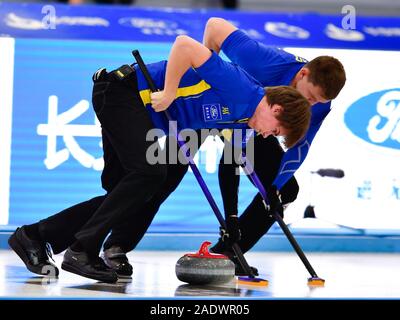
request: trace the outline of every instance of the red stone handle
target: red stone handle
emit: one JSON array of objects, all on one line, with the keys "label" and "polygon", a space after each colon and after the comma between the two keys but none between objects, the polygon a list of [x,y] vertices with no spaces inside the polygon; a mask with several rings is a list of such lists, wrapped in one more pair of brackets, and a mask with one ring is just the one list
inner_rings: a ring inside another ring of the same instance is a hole
[{"label": "red stone handle", "polygon": [[206,241],[201,244],[200,248],[197,253],[191,253],[185,254],[185,256],[199,258],[219,259],[228,259],[228,257],[224,255],[220,254],[216,254],[212,253],[209,252],[208,247],[212,244],[210,241]]},{"label": "red stone handle", "polygon": [[211,256],[210,252],[209,252],[208,248],[211,244],[211,242],[209,241],[204,241],[201,245],[201,246],[198,252],[198,255],[205,256]]}]

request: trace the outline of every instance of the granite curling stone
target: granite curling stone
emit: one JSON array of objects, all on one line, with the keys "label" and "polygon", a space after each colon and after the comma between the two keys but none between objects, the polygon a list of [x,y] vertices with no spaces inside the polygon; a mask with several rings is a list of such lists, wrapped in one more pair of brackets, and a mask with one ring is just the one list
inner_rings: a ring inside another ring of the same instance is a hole
[{"label": "granite curling stone", "polygon": [[197,253],[190,253],[186,254],[179,259],[176,264],[175,270],[177,278],[181,281],[190,284],[210,284],[223,283],[231,281],[235,275],[235,265],[227,256],[219,254],[213,254],[208,251],[208,247],[212,242],[207,241],[202,243],[201,247]]}]

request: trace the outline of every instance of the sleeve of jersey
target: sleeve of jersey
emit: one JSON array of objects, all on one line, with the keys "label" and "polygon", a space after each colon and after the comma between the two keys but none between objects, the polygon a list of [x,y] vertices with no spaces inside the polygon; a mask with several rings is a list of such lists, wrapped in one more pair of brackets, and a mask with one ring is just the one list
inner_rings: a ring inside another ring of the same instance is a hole
[{"label": "sleeve of jersey", "polygon": [[282,159],[278,174],[273,183],[279,191],[299,168],[305,159],[307,155],[312,142],[316,134],[320,127],[322,122],[311,126],[310,126],[310,127],[305,137],[301,141],[291,148],[286,151]]},{"label": "sleeve of jersey", "polygon": [[229,59],[234,63],[238,64],[253,76],[259,79],[263,79],[263,73],[269,71],[267,67],[281,61],[279,56],[277,53],[276,48],[267,47],[267,46],[251,38],[244,32],[240,30],[236,30],[226,38],[221,47],[222,50]]},{"label": "sleeve of jersey", "polygon": [[237,104],[257,105],[264,95],[264,91],[259,82],[249,75],[238,66],[224,60],[214,52],[213,52],[210,58],[202,65],[195,69],[199,76],[206,81],[219,96],[226,101],[233,101]]}]

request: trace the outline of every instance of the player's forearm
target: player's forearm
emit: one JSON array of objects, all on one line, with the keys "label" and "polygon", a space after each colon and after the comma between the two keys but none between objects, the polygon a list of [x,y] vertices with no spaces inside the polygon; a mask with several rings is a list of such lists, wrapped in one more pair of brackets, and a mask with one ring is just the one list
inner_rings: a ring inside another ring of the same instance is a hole
[{"label": "player's forearm", "polygon": [[167,64],[166,75],[164,90],[166,95],[175,97],[181,78],[188,69],[192,67],[196,68],[200,66],[205,62],[206,62],[211,55],[210,51],[200,43],[187,36],[178,36],[173,44]]},{"label": "player's forearm", "polygon": [[208,48],[212,50],[217,53],[219,53],[222,45],[226,38],[233,32],[238,29],[236,27],[224,19],[220,18],[213,17],[208,20],[204,31],[203,40],[203,44]]}]

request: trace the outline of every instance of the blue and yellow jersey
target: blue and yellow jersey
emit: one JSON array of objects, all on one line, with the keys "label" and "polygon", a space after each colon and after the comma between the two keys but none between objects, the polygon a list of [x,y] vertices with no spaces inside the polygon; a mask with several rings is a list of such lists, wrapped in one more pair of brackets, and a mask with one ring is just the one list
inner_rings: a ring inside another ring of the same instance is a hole
[{"label": "blue and yellow jersey", "polygon": [[[201,67],[188,70],[181,79],[175,101],[168,109],[173,119],[177,121],[178,129],[190,128],[194,129],[207,128],[248,128],[247,121],[253,114],[264,95],[264,89],[256,80],[238,66],[223,60],[213,52],[211,56]],[[139,68],[135,66],[137,72],[138,86],[142,100],[150,113],[155,126],[167,131],[168,123],[163,112],[157,113],[150,105],[150,91],[143,75]],[[162,90],[164,86],[167,60],[146,65],[157,88]]]},{"label": "blue and yellow jersey", "polygon": [[[236,30],[228,36],[222,45],[221,49],[232,62],[238,64],[252,76],[260,82],[262,86],[267,86],[290,85],[297,72],[307,63],[306,59],[294,55],[276,47],[269,47],[251,38],[240,30]],[[325,117],[329,114],[331,107],[330,101],[327,103],[319,103],[312,106],[311,124],[304,138],[291,148],[286,151],[283,157],[278,174],[273,183],[279,189],[291,178],[306,158],[310,146]]]}]

